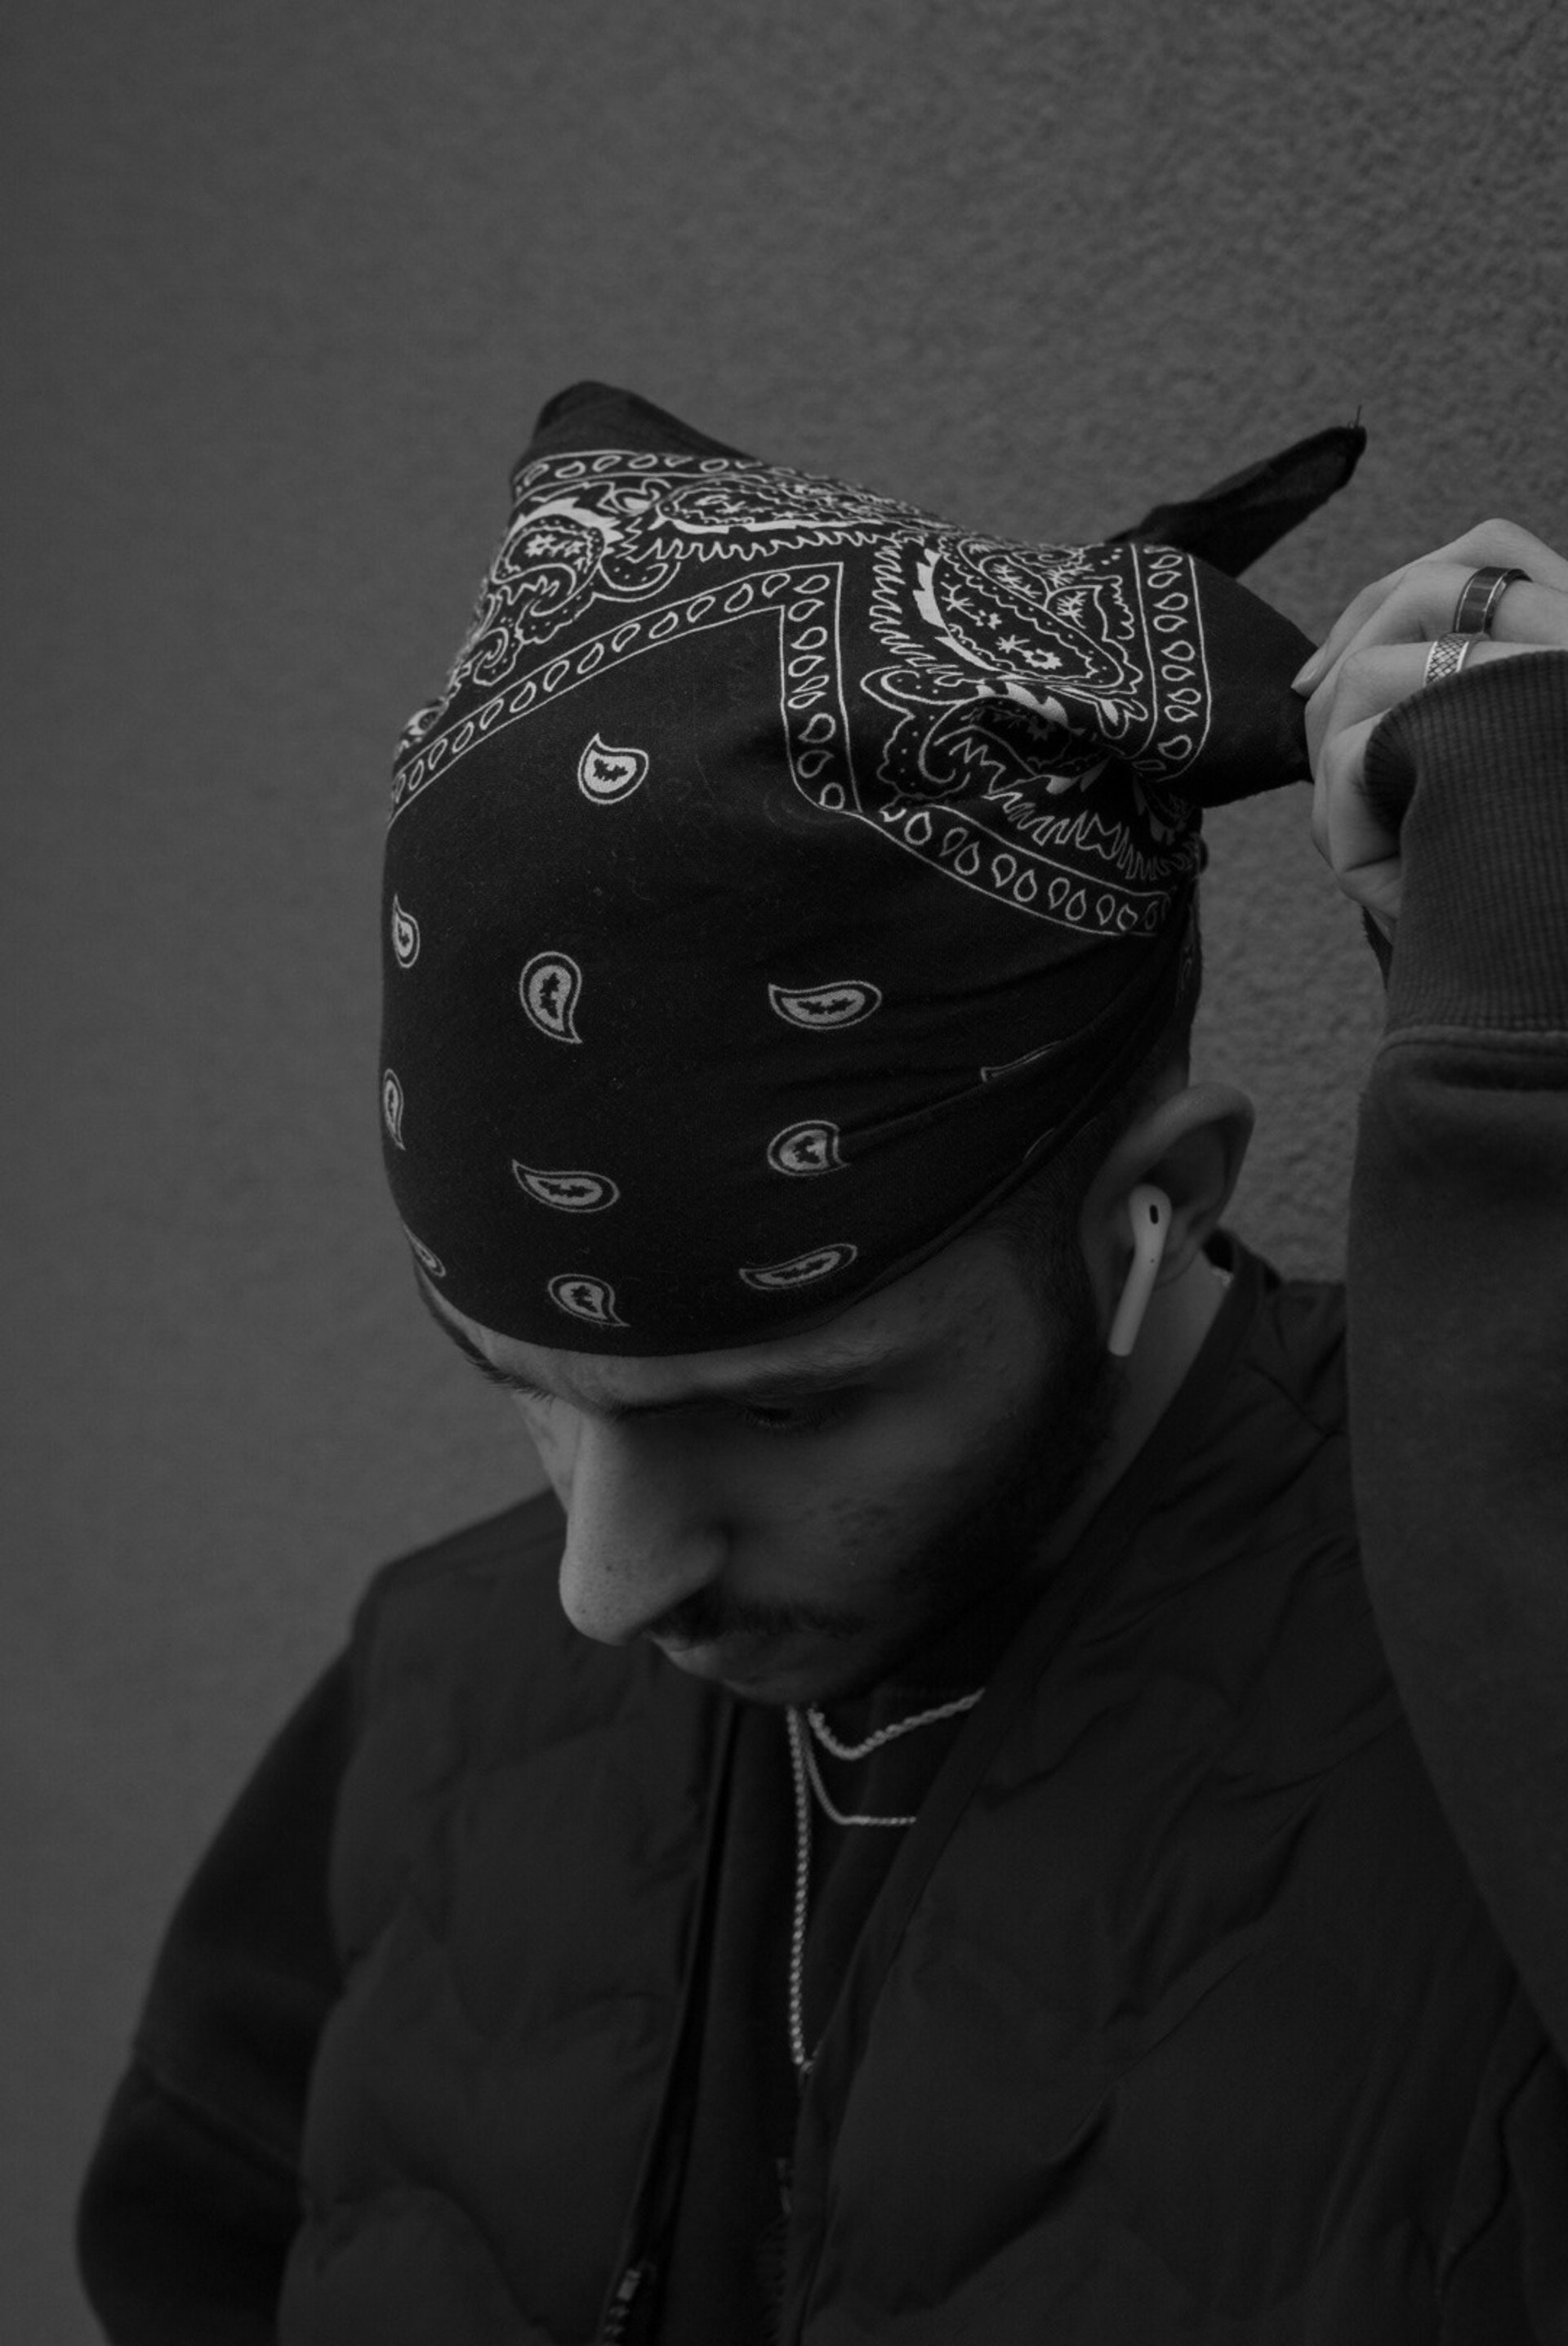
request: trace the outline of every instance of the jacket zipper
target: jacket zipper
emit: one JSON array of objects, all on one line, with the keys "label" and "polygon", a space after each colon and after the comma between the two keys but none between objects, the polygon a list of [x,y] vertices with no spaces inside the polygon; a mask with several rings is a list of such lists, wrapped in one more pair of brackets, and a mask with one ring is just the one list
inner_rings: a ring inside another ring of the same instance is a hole
[{"label": "jacket zipper", "polygon": [[643,2167],[618,2250],[626,2262],[603,2316],[594,2346],[641,2346],[656,2316],[653,2288],[674,2222],[693,2115],[697,2051],[695,2009],[708,1953],[717,1878],[719,1835],[738,1723],[739,1707],[731,1699],[720,1712],[710,1780],[709,1812],[704,1837],[698,1898],[698,1923],[691,1963],[683,1984],[673,2049]]}]

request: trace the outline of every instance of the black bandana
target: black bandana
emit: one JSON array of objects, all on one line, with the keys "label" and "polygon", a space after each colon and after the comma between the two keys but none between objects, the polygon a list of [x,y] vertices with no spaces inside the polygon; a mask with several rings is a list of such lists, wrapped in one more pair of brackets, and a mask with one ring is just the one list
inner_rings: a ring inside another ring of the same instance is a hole
[{"label": "black bandana", "polygon": [[547,1349],[657,1356],[758,1342],[821,1322],[934,1255],[1068,1141],[1139,1060],[1195,975],[1201,809],[1308,777],[1301,705],[1288,682],[1312,647],[1293,625],[1229,576],[1349,477],[1364,435],[1332,431],[1102,544],[1064,547],[984,538],[896,500],[726,449],[629,393],[585,382],[550,401],[513,480],[513,515],[442,699],[410,721],[397,763],[384,873],[383,1143],[390,1184],[415,1256],[443,1298],[485,1327]]}]

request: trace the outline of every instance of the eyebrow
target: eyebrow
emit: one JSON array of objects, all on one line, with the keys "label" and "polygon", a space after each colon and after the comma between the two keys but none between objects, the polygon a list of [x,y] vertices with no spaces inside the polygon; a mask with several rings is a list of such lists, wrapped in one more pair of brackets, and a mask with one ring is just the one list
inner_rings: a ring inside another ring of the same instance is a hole
[{"label": "eyebrow", "polygon": [[[609,1402],[595,1404],[589,1413],[611,1423],[669,1413],[708,1402],[734,1402],[824,1393],[840,1389],[849,1378],[887,1366],[892,1357],[884,1351],[870,1352],[845,1345],[815,1362],[766,1372],[722,1391],[694,1392],[671,1401],[638,1404]],[[494,1365],[445,1317],[417,1270],[414,1282],[421,1300],[435,1323],[486,1381],[505,1391],[544,1400],[558,1399],[535,1380]]]}]

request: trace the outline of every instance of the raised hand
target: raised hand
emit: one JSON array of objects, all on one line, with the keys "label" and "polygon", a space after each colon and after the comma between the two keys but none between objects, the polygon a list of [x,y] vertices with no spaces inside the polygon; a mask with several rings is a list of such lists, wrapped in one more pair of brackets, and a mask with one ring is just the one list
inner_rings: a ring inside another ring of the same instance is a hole
[{"label": "raised hand", "polygon": [[1294,678],[1295,689],[1308,695],[1306,720],[1314,785],[1311,837],[1346,894],[1366,909],[1390,939],[1400,907],[1400,843],[1374,818],[1361,789],[1366,744],[1382,715],[1424,686],[1434,640],[1451,632],[1460,598],[1471,574],[1485,566],[1523,570],[1527,578],[1509,583],[1494,607],[1489,632],[1475,638],[1464,658],[1467,667],[1543,649],[1568,649],[1568,561],[1517,524],[1492,519],[1371,583],[1349,602],[1320,648]]}]

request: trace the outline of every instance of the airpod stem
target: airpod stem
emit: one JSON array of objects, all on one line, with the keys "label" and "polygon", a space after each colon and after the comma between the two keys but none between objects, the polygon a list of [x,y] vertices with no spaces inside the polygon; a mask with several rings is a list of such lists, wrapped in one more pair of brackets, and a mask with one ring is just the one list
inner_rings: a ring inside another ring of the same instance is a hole
[{"label": "airpod stem", "polygon": [[1171,1208],[1167,1195],[1153,1184],[1139,1184],[1131,1191],[1128,1202],[1135,1253],[1114,1320],[1107,1348],[1113,1356],[1125,1358],[1132,1353],[1159,1270],[1170,1229]]}]

